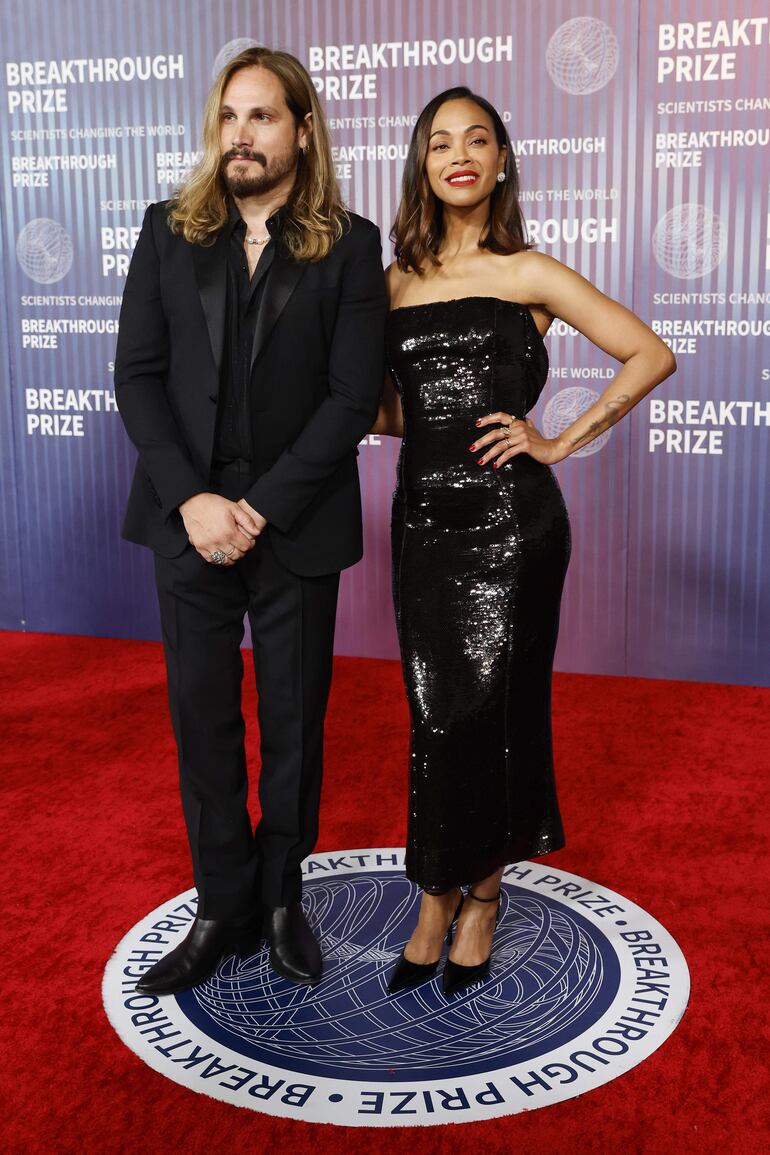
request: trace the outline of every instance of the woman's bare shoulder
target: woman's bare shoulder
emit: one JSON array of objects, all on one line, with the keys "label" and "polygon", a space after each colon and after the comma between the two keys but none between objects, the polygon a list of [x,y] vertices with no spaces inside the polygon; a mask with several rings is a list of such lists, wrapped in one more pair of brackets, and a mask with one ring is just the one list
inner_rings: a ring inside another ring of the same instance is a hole
[{"label": "woman's bare shoulder", "polygon": [[567,266],[549,255],[533,250],[525,250],[508,258],[518,300],[529,305],[536,312],[539,308],[545,315],[551,313],[546,303],[556,294],[574,289],[575,283],[583,280]]},{"label": "woman's bare shoulder", "polygon": [[517,275],[524,279],[536,279],[553,272],[559,268],[565,268],[559,261],[548,255],[533,249],[528,249],[515,254],[508,258],[511,265],[515,270]]},{"label": "woman's bare shoulder", "polygon": [[399,268],[397,261],[393,261],[385,270],[386,282],[391,308],[397,308],[407,290],[407,286],[414,278],[414,274],[405,272]]}]

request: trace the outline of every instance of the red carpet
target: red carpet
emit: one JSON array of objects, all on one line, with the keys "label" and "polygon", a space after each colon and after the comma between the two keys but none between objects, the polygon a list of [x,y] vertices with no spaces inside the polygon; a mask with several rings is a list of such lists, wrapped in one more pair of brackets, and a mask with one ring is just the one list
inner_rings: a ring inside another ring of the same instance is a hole
[{"label": "red carpet", "polygon": [[[0,639],[3,662],[2,747],[4,942],[1,1150],[15,1153],[60,1152],[216,1155],[221,1152],[409,1152],[538,1153],[750,1153],[767,1151],[768,786],[770,762],[770,689],[566,675],[556,679],[554,713],[558,775],[569,846],[551,861],[622,894],[645,908],[676,936],[693,976],[690,1008],[675,1034],[650,1058],[618,1080],[581,1097],[536,1112],[461,1126],[379,1131],[327,1127],[272,1119],[194,1094],[151,1071],[114,1035],[101,1007],[102,968],[118,940],[143,914],[190,885],[159,646],[153,644],[5,633]],[[338,658],[330,713],[320,849],[403,844],[407,719],[396,663]]]}]

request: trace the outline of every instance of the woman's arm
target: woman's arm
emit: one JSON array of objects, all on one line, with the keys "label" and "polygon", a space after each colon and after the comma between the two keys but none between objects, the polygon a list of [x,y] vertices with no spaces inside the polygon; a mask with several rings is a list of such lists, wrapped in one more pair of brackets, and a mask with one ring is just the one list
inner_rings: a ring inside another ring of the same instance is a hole
[{"label": "woman's arm", "polygon": [[[622,363],[622,368],[594,404],[555,439],[544,438],[530,421],[513,420],[507,435],[498,428],[479,438],[471,449],[475,453],[484,448],[483,464],[493,460],[496,467],[519,453],[527,453],[543,463],[554,464],[588,444],[623,417],[656,386],[676,370],[676,361],[670,350],[660,338],[632,312],[603,294],[580,275],[545,254],[527,253],[519,257],[523,286],[529,299],[578,330],[602,350]],[[508,422],[508,414],[494,413],[481,418],[477,424],[483,426]]]},{"label": "woman's arm", "polygon": [[390,374],[386,372],[382,398],[375,423],[369,433],[403,437],[403,415],[400,397],[393,384]]}]

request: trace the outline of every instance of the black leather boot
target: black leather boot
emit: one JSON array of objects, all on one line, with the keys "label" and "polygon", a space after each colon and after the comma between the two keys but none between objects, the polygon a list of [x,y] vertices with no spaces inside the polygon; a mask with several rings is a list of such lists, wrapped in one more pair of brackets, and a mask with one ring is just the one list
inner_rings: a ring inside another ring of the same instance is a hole
[{"label": "black leather boot", "polygon": [[312,985],[320,981],[322,969],[322,959],[319,945],[307,921],[300,902],[283,907],[264,907],[263,934],[269,942],[271,967],[280,975],[290,981],[303,985]]},{"label": "black leather boot", "polygon": [[215,969],[222,957],[230,953],[241,954],[257,950],[259,941],[259,919],[255,917],[245,920],[208,920],[196,918],[185,940],[151,967],[136,984],[136,990],[142,993],[171,994],[194,987],[209,976]]}]

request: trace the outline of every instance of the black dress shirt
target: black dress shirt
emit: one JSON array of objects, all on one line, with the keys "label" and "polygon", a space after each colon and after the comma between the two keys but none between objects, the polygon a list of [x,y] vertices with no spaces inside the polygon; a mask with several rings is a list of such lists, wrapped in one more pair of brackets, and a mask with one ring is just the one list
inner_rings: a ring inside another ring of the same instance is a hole
[{"label": "black dress shirt", "polygon": [[261,301],[269,283],[268,273],[273,261],[276,237],[280,226],[280,209],[267,220],[266,226],[271,238],[265,246],[253,274],[249,276],[247,257],[244,245],[247,227],[234,202],[229,201],[229,225],[230,235],[228,265],[224,355],[222,362],[213,466],[218,468],[236,461],[252,462],[252,451],[250,425],[250,396],[252,388],[251,358],[255,330]]}]

